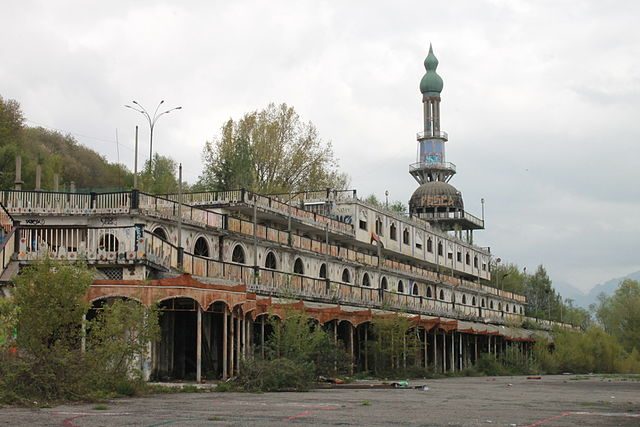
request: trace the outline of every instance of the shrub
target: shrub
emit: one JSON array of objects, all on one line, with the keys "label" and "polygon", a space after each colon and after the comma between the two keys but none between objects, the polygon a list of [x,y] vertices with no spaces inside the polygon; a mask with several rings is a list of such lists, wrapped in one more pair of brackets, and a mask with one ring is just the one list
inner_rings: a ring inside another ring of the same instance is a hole
[{"label": "shrub", "polygon": [[238,387],[245,391],[255,392],[259,391],[263,392],[276,391],[301,391],[308,390],[311,386],[315,379],[315,367],[313,362],[305,362],[295,361],[285,358],[277,358],[270,360],[265,360],[257,359],[245,360],[241,365],[241,373],[238,377],[236,383]]}]

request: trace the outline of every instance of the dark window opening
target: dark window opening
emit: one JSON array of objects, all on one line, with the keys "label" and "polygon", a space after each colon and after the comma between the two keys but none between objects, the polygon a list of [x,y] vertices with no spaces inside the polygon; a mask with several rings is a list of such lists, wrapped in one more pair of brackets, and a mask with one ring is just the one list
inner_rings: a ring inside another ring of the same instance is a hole
[{"label": "dark window opening", "polygon": [[346,267],[343,271],[342,276],[342,282],[346,283],[350,283],[350,273],[348,269]]},{"label": "dark window opening", "polygon": [[326,279],[327,277],[327,268],[326,264],[323,263],[320,267],[319,276],[321,278]]},{"label": "dark window opening", "polygon": [[403,243],[407,245],[409,245],[409,231],[406,227],[403,231]]},{"label": "dark window opening", "polygon": [[270,252],[267,253],[265,260],[265,268],[274,270],[277,269],[277,261],[274,253],[270,251]]},{"label": "dark window opening", "polygon": [[366,272],[363,276],[362,282],[362,286],[365,287],[370,287],[370,279],[368,274]]},{"label": "dark window opening", "polygon": [[294,263],[294,267],[293,272],[296,274],[303,275],[304,273],[304,265],[302,260],[300,259],[302,258],[296,258],[295,262]]},{"label": "dark window opening", "polygon": [[207,238],[205,238],[201,236],[196,241],[194,247],[194,255],[205,257],[209,257],[210,256],[209,251],[209,245],[206,239]]},{"label": "dark window opening", "polygon": [[241,245],[236,245],[233,250],[232,255],[232,262],[241,264],[245,264],[246,263],[245,254],[244,250]]}]

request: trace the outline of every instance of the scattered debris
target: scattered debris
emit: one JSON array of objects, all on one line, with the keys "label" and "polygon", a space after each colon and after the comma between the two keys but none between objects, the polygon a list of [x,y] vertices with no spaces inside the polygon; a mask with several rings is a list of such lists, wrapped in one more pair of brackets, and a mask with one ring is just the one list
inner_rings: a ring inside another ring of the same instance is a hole
[{"label": "scattered debris", "polygon": [[541,380],[542,378],[542,376],[528,376],[527,379],[530,380]]}]

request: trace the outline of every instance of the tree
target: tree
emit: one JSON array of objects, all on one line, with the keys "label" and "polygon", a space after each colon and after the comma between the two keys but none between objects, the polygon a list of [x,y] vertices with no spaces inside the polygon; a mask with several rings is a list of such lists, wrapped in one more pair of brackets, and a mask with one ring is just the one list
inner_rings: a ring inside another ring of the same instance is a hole
[{"label": "tree", "polygon": [[144,169],[140,177],[140,181],[142,186],[142,190],[149,193],[156,194],[175,193],[178,191],[177,166],[176,162],[172,159],[168,157],[162,156],[156,153],[151,161],[147,161]]},{"label": "tree", "polygon": [[626,278],[619,286],[612,296],[607,296],[601,293],[596,309],[596,316],[599,321],[607,332],[617,338],[625,350],[630,352],[634,349],[640,349],[640,282]]},{"label": "tree", "polygon": [[375,194],[371,194],[365,198],[364,202],[369,204],[380,209],[387,209],[394,212],[402,214],[406,213],[408,210],[406,205],[401,201],[397,200],[390,204],[391,205],[385,206],[387,204],[380,201]]},{"label": "tree", "polygon": [[5,99],[0,96],[0,188],[9,188],[13,185],[15,170],[15,157],[18,152],[22,139],[22,133],[24,125],[24,118],[18,102],[10,99]]},{"label": "tree", "polygon": [[[130,394],[139,384],[140,373],[133,362],[145,354],[146,345],[157,337],[158,325],[156,313],[132,302],[117,302],[104,308],[94,320],[86,323],[82,320],[89,307],[86,297],[86,292],[93,280],[93,272],[83,265],[73,265],[48,259],[26,267],[16,278],[13,296],[0,304],[0,319],[16,326],[17,338],[9,340],[9,345],[0,346],[0,402],[48,402],[56,400],[77,400],[111,393]],[[5,335],[12,332],[2,328]]]},{"label": "tree", "polygon": [[346,187],[347,179],[346,175],[338,171],[337,162],[330,143],[326,143],[320,138],[317,130],[311,122],[304,123],[293,107],[282,104],[277,106],[272,103],[262,110],[245,114],[239,121],[229,120],[222,126],[220,136],[206,143],[203,152],[204,170],[199,179],[199,186],[208,190],[247,188],[260,193],[278,193],[327,188],[342,189]]}]

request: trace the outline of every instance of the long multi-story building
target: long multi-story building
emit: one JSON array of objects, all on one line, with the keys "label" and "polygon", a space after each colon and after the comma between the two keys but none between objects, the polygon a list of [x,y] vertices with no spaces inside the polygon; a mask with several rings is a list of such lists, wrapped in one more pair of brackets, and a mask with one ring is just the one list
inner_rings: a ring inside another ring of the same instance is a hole
[{"label": "long multi-story building", "polygon": [[[457,168],[444,157],[449,135],[441,129],[440,106],[443,83],[436,71],[438,62],[431,48],[425,62],[426,73],[420,83],[424,113],[423,130],[418,133],[418,159],[408,169],[420,185],[409,200],[409,213],[395,212],[359,199],[355,191],[324,190],[266,196],[245,190],[159,195],[147,194],[139,190],[105,193],[84,193],[49,191],[23,189],[18,164],[15,189],[0,192],[0,221],[4,232],[0,255],[0,291],[9,294],[11,280],[25,264],[47,257],[70,261],[82,260],[95,269],[95,279],[87,296],[95,309],[115,298],[132,299],[149,306],[157,303],[161,311],[161,340],[151,344],[143,364],[146,375],[161,379],[211,379],[232,377],[240,368],[240,360],[252,353],[270,331],[266,316],[285,316],[290,308],[302,309],[341,340],[353,359],[352,370],[368,370],[368,342],[373,339],[370,324],[379,316],[407,316],[420,339],[419,364],[442,372],[459,370],[474,363],[481,353],[499,353],[514,345],[525,358],[532,342],[552,326],[551,322],[525,318],[525,297],[488,286],[492,263],[490,249],[474,245],[473,232],[484,228],[484,221],[465,211],[461,193],[449,183]],[[523,325],[537,325],[537,330],[525,329]]]}]

